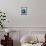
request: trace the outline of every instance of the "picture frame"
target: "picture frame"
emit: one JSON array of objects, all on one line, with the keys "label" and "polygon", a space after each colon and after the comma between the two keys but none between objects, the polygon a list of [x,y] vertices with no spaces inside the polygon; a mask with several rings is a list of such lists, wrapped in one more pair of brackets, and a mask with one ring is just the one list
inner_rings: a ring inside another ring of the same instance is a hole
[{"label": "picture frame", "polygon": [[21,15],[27,15],[27,7],[21,7]]}]

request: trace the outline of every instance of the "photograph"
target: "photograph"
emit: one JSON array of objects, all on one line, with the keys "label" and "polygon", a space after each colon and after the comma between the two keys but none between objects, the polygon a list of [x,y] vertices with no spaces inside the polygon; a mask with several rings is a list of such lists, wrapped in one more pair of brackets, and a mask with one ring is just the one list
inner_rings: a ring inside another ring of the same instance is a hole
[{"label": "photograph", "polygon": [[21,15],[27,15],[27,7],[21,7]]}]

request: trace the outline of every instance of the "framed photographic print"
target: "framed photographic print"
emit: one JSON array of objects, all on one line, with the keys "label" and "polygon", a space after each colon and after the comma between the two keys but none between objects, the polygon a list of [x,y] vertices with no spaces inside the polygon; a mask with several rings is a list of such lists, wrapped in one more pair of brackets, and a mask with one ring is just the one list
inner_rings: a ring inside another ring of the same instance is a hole
[{"label": "framed photographic print", "polygon": [[27,7],[21,7],[21,15],[27,15]]}]

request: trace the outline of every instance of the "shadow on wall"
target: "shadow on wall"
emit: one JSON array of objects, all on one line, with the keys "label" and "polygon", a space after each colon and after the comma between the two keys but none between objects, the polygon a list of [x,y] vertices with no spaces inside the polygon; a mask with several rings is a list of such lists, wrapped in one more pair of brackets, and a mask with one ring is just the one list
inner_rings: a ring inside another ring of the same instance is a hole
[{"label": "shadow on wall", "polygon": [[13,46],[21,46],[21,45],[20,41],[14,40],[13,41]]}]

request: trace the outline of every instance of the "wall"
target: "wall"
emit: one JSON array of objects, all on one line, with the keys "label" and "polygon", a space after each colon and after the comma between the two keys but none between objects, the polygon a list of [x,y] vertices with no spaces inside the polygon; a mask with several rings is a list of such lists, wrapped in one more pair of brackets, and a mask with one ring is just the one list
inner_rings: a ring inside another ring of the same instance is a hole
[{"label": "wall", "polygon": [[[6,25],[8,27],[46,27],[46,0],[0,0],[0,8],[1,10],[6,12],[7,17],[8,21]],[[21,6],[22,8],[24,6],[25,8],[25,6],[28,7],[28,11],[27,16],[21,16],[21,12],[20,14],[21,10]]]}]

